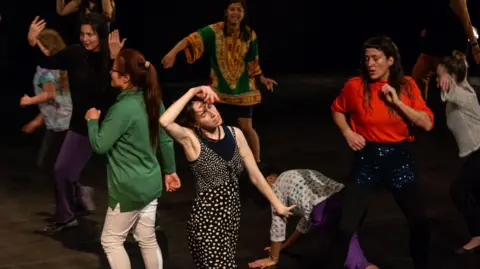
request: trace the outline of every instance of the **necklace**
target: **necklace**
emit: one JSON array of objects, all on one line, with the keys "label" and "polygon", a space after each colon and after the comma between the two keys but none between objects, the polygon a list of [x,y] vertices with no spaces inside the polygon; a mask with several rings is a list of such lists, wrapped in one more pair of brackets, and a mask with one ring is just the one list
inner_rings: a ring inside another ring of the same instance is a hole
[{"label": "necklace", "polygon": [[203,129],[200,129],[200,130],[202,137],[203,138],[209,142],[216,143],[220,141],[221,133],[220,126],[217,127],[218,133],[218,138],[216,140],[208,137],[204,135],[204,133]]}]

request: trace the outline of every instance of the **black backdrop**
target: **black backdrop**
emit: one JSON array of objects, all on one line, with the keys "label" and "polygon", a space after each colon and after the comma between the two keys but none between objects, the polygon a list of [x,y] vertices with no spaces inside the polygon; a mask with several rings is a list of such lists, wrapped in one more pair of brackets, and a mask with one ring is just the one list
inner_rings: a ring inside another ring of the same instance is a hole
[{"label": "black backdrop", "polygon": [[[388,1],[368,0],[248,0],[249,23],[259,35],[261,65],[265,73],[270,76],[297,73],[333,73],[354,71],[358,64],[360,46],[365,39],[373,35],[382,34],[392,37],[400,48],[406,70],[408,74],[418,54],[420,42],[419,35],[426,12],[425,0],[392,0]],[[162,82],[179,82],[206,79],[209,71],[206,58],[193,65],[186,65],[183,54],[180,54],[174,69],[166,70],[160,69],[160,60],[179,40],[194,30],[222,19],[226,1],[214,0],[202,1],[194,0],[172,1],[144,0],[116,0],[118,25],[121,35],[128,38],[127,46],[139,49],[159,69]],[[0,70],[3,103],[2,108],[3,114],[8,117],[4,122],[4,130],[17,130],[19,122],[18,118],[23,115],[18,108],[18,101],[23,93],[32,93],[31,81],[35,65],[31,51],[26,41],[28,26],[35,15],[40,15],[48,21],[48,27],[59,30],[69,42],[76,42],[78,38],[75,27],[76,16],[60,17],[55,14],[55,0],[7,0],[0,3],[0,13],[3,17],[0,23],[1,53]],[[469,4],[470,11],[474,24],[480,25],[477,10],[480,2],[471,0]]]}]

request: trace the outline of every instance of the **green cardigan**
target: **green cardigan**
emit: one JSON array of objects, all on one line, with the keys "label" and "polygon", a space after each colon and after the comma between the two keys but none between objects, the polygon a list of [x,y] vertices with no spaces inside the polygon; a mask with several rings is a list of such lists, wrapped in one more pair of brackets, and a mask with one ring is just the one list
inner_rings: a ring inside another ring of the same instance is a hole
[{"label": "green cardigan", "polygon": [[[176,168],[173,141],[162,127],[160,128],[158,148],[152,149],[149,138],[148,118],[144,101],[143,90],[137,89],[124,91],[120,93],[115,104],[110,108],[100,128],[98,120],[88,120],[88,131],[90,143],[94,151],[100,154],[107,154],[108,161],[107,170],[109,201],[109,207],[113,209],[119,204],[121,212],[126,212],[138,210],[144,207],[156,198],[160,197],[163,189],[162,173],[167,174],[174,173]],[[165,107],[161,103],[161,113],[165,112]],[[160,163],[157,159],[158,152]]]}]

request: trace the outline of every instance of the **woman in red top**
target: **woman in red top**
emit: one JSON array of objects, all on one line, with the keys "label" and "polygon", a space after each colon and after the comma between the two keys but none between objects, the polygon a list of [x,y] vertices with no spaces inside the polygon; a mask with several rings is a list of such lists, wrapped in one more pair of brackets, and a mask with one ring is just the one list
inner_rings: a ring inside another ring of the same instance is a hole
[{"label": "woman in red top", "polygon": [[[428,267],[429,230],[427,224],[425,205],[417,191],[417,173],[408,148],[408,141],[412,139],[409,134],[408,125],[413,124],[428,131],[433,128],[433,114],[426,105],[414,80],[409,77],[404,77],[398,49],[389,37],[375,37],[368,40],[363,46],[360,76],[350,79],[332,105],[333,119],[343,134],[349,146],[354,150],[353,183],[346,188],[344,207],[337,240],[331,250],[331,268],[340,269],[347,253],[349,240],[357,230],[365,213],[369,198],[377,186],[386,185],[391,190],[398,205],[404,213],[410,228],[411,236],[410,240],[411,252],[416,269],[422,269]],[[346,122],[349,116],[350,125]]]}]

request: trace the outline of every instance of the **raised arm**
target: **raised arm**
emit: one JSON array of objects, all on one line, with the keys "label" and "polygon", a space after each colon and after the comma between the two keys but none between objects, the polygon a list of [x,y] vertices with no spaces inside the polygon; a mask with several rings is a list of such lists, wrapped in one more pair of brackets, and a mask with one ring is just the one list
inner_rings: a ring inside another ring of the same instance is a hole
[{"label": "raised arm", "polygon": [[[159,134],[158,155],[162,169],[165,174],[170,174],[176,172],[176,164],[175,159],[174,146],[172,138],[168,134],[165,129],[161,125]],[[165,108],[162,102],[161,106],[161,110],[160,115],[164,115],[162,114],[165,113]]]},{"label": "raised arm", "polygon": [[213,44],[215,44],[215,34],[213,31],[212,26],[207,26],[197,31],[192,33],[177,43],[165,56],[162,60],[162,65],[166,68],[170,68],[174,65],[177,54],[182,51],[186,51],[185,52],[186,59],[188,63],[193,63],[200,58],[208,48],[212,47]]},{"label": "raised arm", "polygon": [[67,70],[69,60],[72,55],[76,53],[74,46],[69,46],[53,55],[50,55],[50,53],[37,39],[39,34],[45,29],[46,23],[43,19],[41,19],[37,16],[32,22],[29,29],[28,36],[28,42],[32,47],[36,46],[40,49],[42,53],[37,53],[43,58],[39,60],[41,61],[41,66],[47,69],[54,69]]},{"label": "raised arm", "polygon": [[214,92],[209,87],[205,86],[193,88],[183,95],[180,99],[175,102],[161,115],[159,120],[160,124],[171,137],[177,142],[181,144],[188,160],[194,160],[198,157],[200,150],[200,145],[192,141],[196,139],[194,134],[190,129],[183,127],[175,122],[175,121],[181,112],[190,100],[201,92],[203,88],[209,88],[212,93]]},{"label": "raised arm", "polygon": [[462,23],[466,34],[471,43],[472,47],[471,51],[474,59],[477,64],[480,64],[480,49],[477,38],[475,35],[471,21],[467,5],[467,0],[450,0],[450,5],[455,14],[458,16]]},{"label": "raised arm", "polygon": [[65,5],[65,0],[56,0],[56,11],[58,15],[62,16],[66,16],[73,13],[77,12],[79,9],[80,4],[80,0],[73,0],[69,2],[69,3]]},{"label": "raised arm", "polygon": [[450,0],[450,5],[452,9],[457,16],[460,20],[461,21],[468,39],[473,43],[478,45],[478,42],[476,37],[474,33],[467,5],[467,0]]},{"label": "raised arm", "polygon": [[448,75],[444,75],[446,76],[439,79],[444,83],[440,83],[441,93],[441,97],[442,101],[447,102],[451,102],[455,104],[460,108],[467,109],[471,109],[478,106],[477,96],[474,89],[466,82],[460,83],[455,82],[454,78]]},{"label": "raised arm", "polygon": [[160,124],[172,138],[183,146],[189,146],[191,143],[187,128],[181,126],[175,122],[176,119],[189,101],[196,95],[196,89],[192,88],[178,100],[175,102],[161,115],[159,120]]},{"label": "raised arm", "polygon": [[111,21],[112,20],[115,7],[115,3],[114,0],[102,0],[102,9],[106,18]]}]

